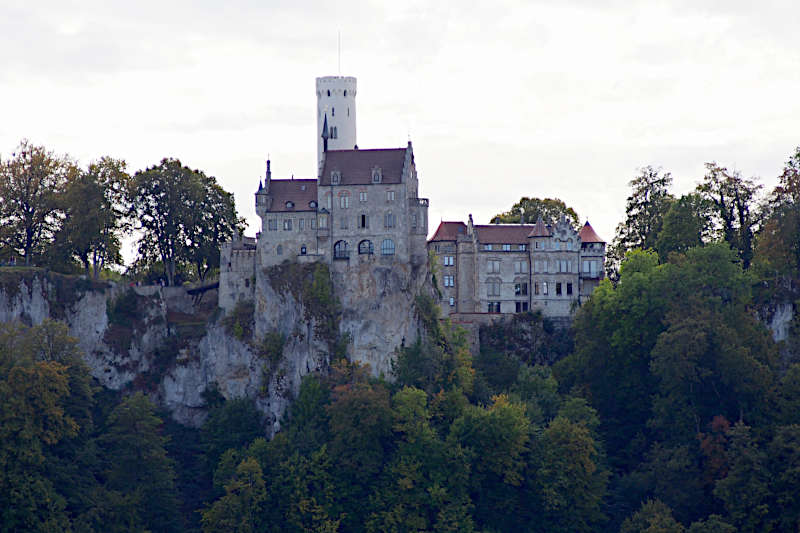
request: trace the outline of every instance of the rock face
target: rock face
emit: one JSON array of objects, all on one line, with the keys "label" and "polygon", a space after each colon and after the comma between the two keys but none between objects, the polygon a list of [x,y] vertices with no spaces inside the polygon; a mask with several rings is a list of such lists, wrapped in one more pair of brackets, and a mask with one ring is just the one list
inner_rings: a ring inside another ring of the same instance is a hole
[{"label": "rock face", "polygon": [[374,374],[390,376],[392,356],[403,343],[412,343],[417,337],[419,328],[414,309],[415,296],[425,287],[425,268],[371,265],[355,270],[315,264],[283,264],[265,269],[256,276],[255,302],[245,302],[227,315],[217,308],[215,292],[207,293],[199,304],[181,288],[139,287],[92,283],[41,271],[0,272],[0,322],[20,321],[33,326],[50,317],[65,321],[78,341],[91,374],[104,386],[116,390],[128,387],[145,390],[179,422],[197,426],[205,420],[204,392],[214,384],[225,398],[252,397],[265,417],[269,436],[280,428],[280,422],[307,373],[327,370],[332,353],[369,364]]}]

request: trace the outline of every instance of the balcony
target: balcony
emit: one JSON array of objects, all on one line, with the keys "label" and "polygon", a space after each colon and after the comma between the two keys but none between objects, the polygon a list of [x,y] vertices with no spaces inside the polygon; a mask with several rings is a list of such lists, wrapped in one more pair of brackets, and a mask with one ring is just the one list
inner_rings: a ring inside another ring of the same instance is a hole
[{"label": "balcony", "polygon": [[428,207],[429,205],[429,199],[425,198],[409,198],[409,207]]}]

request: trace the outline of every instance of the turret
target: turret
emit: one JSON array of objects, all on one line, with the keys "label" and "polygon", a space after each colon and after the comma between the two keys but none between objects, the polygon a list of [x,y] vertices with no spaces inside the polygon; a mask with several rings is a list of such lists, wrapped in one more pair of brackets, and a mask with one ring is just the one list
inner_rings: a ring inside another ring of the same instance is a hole
[{"label": "turret", "polygon": [[[317,153],[318,168],[322,167],[325,150],[352,150],[357,143],[356,134],[356,110],[355,99],[357,87],[356,78],[341,76],[328,76],[316,78],[317,109],[317,121],[316,140],[318,148]],[[322,135],[325,125],[327,125],[327,146]]]}]

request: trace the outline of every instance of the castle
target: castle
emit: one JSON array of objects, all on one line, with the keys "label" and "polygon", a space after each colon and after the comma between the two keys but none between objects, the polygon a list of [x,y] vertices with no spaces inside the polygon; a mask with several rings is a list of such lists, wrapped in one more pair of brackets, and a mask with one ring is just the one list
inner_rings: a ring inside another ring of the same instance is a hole
[{"label": "castle", "polygon": [[230,310],[240,301],[254,299],[257,277],[264,268],[287,261],[306,262],[324,261],[341,274],[362,272],[371,265],[391,268],[398,265],[415,268],[426,266],[429,254],[435,259],[442,314],[493,314],[541,310],[544,315],[557,318],[569,317],[580,302],[589,295],[602,277],[605,245],[587,222],[578,232],[564,219],[550,225],[539,219],[535,225],[515,224],[474,225],[470,214],[468,222],[442,222],[430,241],[426,241],[428,229],[428,199],[418,197],[418,180],[411,141],[406,147],[385,149],[358,149],[356,138],[356,78],[332,76],[316,78],[317,110],[317,149],[318,177],[310,179],[273,179],[268,160],[266,174],[255,195],[256,210],[261,220],[261,230],[255,238],[242,237],[221,247],[219,303],[223,309]]}]

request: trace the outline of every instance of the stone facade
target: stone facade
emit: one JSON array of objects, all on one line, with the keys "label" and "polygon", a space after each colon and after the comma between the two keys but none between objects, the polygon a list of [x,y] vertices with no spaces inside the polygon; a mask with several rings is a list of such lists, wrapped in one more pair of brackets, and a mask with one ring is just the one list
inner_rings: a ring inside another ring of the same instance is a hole
[{"label": "stone facade", "polygon": [[546,316],[553,318],[569,318],[582,301],[589,296],[602,278],[605,244],[587,223],[577,232],[565,218],[552,225],[546,224],[540,219],[535,225],[509,224],[474,225],[470,214],[468,222],[442,222],[428,244],[436,265],[436,275],[441,294],[440,306],[443,316],[470,313],[501,314],[539,310]]},{"label": "stone facade", "polygon": [[350,269],[357,273],[363,264],[387,267],[398,265],[420,267],[427,262],[428,200],[418,197],[418,180],[411,142],[405,148],[369,150],[342,150],[325,152],[321,173],[318,179],[272,179],[269,161],[265,181],[261,183],[255,196],[257,213],[262,221],[262,227],[256,238],[242,238],[221,247],[220,288],[220,307],[230,311],[239,301],[255,299],[254,291],[261,269],[287,261],[336,263],[337,271]]}]

